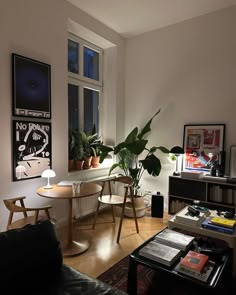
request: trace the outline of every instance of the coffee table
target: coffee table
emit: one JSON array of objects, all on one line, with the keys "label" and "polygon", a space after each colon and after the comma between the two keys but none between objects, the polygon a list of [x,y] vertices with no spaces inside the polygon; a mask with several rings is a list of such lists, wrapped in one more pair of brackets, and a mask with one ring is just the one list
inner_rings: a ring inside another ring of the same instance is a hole
[{"label": "coffee table", "polygon": [[[217,261],[213,272],[210,276],[208,281],[206,283],[196,279],[183,275],[179,273],[175,270],[176,265],[178,264],[181,258],[180,258],[170,267],[139,255],[139,250],[143,248],[147,244],[151,241],[155,239],[156,234],[146,241],[132,252],[129,256],[129,265],[128,274],[127,289],[127,293],[131,295],[137,295],[137,269],[138,265],[142,265],[153,270],[158,272],[162,272],[173,277],[174,276],[180,280],[184,280],[206,288],[215,288],[218,284],[229,262],[229,254],[225,254],[221,257],[220,261]],[[182,258],[185,256],[186,252],[183,252]]]}]

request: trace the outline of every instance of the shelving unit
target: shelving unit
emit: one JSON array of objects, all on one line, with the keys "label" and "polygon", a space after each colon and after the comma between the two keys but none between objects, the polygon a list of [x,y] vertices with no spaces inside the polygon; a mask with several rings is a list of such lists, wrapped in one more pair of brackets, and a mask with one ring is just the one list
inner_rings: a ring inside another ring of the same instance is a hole
[{"label": "shelving unit", "polygon": [[169,176],[169,206],[168,208],[169,214],[175,214],[183,208],[188,205],[192,205],[194,200],[198,200],[202,206],[206,206],[210,209],[231,210],[235,210],[236,190],[236,182],[235,184],[219,181],[212,179],[197,179],[183,178],[176,176]]}]

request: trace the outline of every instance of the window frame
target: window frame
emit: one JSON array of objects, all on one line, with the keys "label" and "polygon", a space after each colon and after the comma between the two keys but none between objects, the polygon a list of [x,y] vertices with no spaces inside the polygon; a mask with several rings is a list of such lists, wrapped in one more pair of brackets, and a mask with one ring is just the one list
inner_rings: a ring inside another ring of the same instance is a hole
[{"label": "window frame", "polygon": [[[97,131],[100,135],[102,132],[102,116],[103,116],[102,112],[103,106],[102,108],[103,102],[103,58],[104,50],[101,48],[73,34],[68,31],[67,40],[67,46],[68,44],[68,39],[78,43],[78,52],[79,50],[78,59],[78,74],[74,73],[68,71],[68,66],[67,64],[68,85],[70,84],[78,86],[79,90],[78,92],[79,120],[78,124],[80,130],[84,130],[84,97],[83,93],[84,87],[99,92],[99,101],[98,110],[99,122],[98,124],[99,126]],[[83,57],[84,47],[91,49],[99,53],[99,80],[92,79],[87,77],[83,76],[83,67],[84,69]],[[67,63],[68,61],[68,55],[67,57]]]}]

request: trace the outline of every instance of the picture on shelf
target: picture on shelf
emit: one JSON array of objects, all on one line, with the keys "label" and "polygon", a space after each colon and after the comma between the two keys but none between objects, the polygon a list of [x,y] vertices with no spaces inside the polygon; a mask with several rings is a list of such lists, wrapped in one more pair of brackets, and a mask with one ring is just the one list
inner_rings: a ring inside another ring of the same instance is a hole
[{"label": "picture on shelf", "polygon": [[51,168],[51,123],[22,121],[17,120],[13,120],[13,161],[13,181],[17,181],[31,178],[40,177],[42,172],[47,169]]},{"label": "picture on shelf", "polygon": [[13,82],[12,80],[13,88],[13,115],[18,116],[30,117],[47,118],[47,119],[51,118],[51,70],[50,65],[22,56],[12,53],[12,72]]},{"label": "picture on shelf", "polygon": [[220,162],[222,153],[224,150],[224,142],[225,124],[209,124],[203,125],[184,125],[184,134],[183,143],[185,154],[184,153],[183,168],[185,170],[198,170],[206,172],[210,172],[211,168]]}]

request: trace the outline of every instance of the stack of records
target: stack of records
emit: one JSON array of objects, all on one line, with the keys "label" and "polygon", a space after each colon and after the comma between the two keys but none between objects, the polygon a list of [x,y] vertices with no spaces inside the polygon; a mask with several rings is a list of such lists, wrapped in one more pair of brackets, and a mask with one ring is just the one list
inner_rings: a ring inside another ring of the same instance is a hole
[{"label": "stack of records", "polygon": [[179,258],[181,254],[181,250],[162,244],[158,243],[154,241],[151,241],[139,251],[139,255],[144,257],[150,259],[168,266],[170,266]]},{"label": "stack of records", "polygon": [[170,246],[172,246],[178,249],[185,251],[191,246],[194,240],[194,237],[189,235],[184,234],[167,228],[155,236],[155,241]]}]

